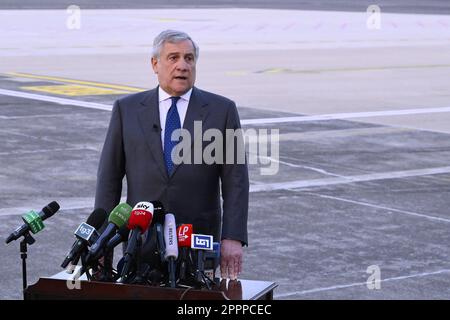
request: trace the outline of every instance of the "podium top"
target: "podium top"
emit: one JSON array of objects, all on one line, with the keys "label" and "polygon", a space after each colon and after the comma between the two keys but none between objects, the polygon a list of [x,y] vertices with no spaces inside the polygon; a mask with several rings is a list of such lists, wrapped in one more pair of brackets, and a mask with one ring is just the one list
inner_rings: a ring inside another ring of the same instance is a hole
[{"label": "podium top", "polygon": [[224,279],[221,281],[220,290],[213,290],[186,288],[172,288],[137,285],[91,281],[87,281],[85,276],[80,277],[79,282],[73,281],[73,273],[72,275],[62,271],[52,276],[40,278],[36,284],[27,287],[24,292],[24,296],[25,300],[58,299],[78,299],[82,300],[87,299],[91,300],[96,299],[117,299],[124,300],[128,299],[139,300],[217,300],[273,300],[273,291],[278,285],[273,282],[241,279],[233,281]]}]

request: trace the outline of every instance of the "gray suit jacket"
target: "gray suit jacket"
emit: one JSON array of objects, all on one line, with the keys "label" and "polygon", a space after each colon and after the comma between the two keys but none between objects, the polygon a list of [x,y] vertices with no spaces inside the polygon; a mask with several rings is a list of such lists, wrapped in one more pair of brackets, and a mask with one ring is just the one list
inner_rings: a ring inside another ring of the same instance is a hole
[{"label": "gray suit jacket", "polygon": [[[162,202],[167,212],[174,213],[177,223],[193,223],[195,233],[212,234],[215,242],[221,239],[241,240],[243,244],[247,244],[247,225],[249,190],[249,184],[247,164],[181,164],[176,166],[171,176],[167,174],[162,150],[158,95],[158,88],[127,96],[116,101],[113,108],[109,127],[99,162],[95,203],[95,208],[102,208],[109,212],[120,202],[123,176],[127,178],[127,203],[133,207],[137,202],[158,200]],[[240,129],[240,121],[235,103],[227,98],[204,91],[194,87],[191,96],[183,126],[194,138],[194,121],[202,121],[203,132],[210,128],[219,129],[225,138],[225,129]],[[220,203],[220,186],[223,199],[223,216]],[[203,142],[203,148],[210,142]]]}]

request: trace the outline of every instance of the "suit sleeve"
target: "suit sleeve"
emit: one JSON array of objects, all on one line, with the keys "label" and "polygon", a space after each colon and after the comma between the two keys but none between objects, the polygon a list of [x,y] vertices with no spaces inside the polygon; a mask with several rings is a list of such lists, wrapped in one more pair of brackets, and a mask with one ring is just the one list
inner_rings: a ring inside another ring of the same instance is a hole
[{"label": "suit sleeve", "polygon": [[120,202],[122,187],[122,182],[125,172],[125,159],[123,147],[122,126],[122,121],[120,111],[120,106],[118,101],[116,101],[113,107],[109,126],[99,162],[97,177],[97,181],[95,201],[95,208],[102,208],[108,212],[111,212],[114,207]]},{"label": "suit sleeve", "polygon": [[[243,245],[248,245],[247,227],[249,194],[249,184],[248,169],[243,136],[239,134],[233,135],[232,140],[230,134],[225,133],[225,150],[224,163],[221,168],[221,183],[223,202],[222,231],[221,238],[241,241]],[[236,106],[233,101],[228,109],[226,124],[226,129],[230,132],[234,132],[238,129],[241,129],[240,121]]]}]

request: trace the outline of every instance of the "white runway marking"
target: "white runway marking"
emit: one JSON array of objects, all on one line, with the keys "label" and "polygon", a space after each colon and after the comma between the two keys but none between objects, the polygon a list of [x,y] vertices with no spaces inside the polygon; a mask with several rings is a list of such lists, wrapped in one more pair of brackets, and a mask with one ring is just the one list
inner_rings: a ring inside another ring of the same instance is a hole
[{"label": "white runway marking", "polygon": [[[359,283],[354,283],[343,285],[339,285],[321,288],[317,288],[308,290],[291,292],[275,295],[274,294],[274,298],[285,298],[290,296],[299,295],[303,295],[313,293],[335,290],[348,288],[362,286],[366,286],[367,282],[357,282]],[[379,281],[383,283],[386,282],[395,281],[413,278],[417,278],[440,274],[445,273],[449,273],[450,271],[449,269],[445,269],[437,271],[406,276],[395,277],[391,278],[382,279]]]},{"label": "white runway marking", "polygon": [[251,119],[241,121],[242,125],[250,125],[265,124],[278,123],[301,122],[321,121],[332,120],[354,119],[359,118],[381,117],[390,116],[394,116],[418,114],[443,113],[450,112],[450,107],[441,107],[437,108],[417,108],[413,109],[391,110],[367,112],[345,113],[325,114],[321,115],[307,116],[301,116],[287,117],[273,118]]},{"label": "white runway marking", "polygon": [[[242,125],[272,124],[277,123],[302,122],[337,120],[364,118],[376,117],[393,116],[420,114],[443,113],[450,112],[450,107],[440,107],[438,108],[421,108],[397,110],[376,111],[370,112],[345,113],[325,114],[321,115],[305,116],[282,117],[276,118],[245,119],[240,121]],[[29,99],[56,103],[66,105],[70,105],[92,109],[108,111],[112,111],[112,106],[109,105],[91,102],[87,102],[79,100],[62,98],[10,90],[0,89],[0,95],[10,96]],[[2,119],[6,119],[5,116],[0,116]]]},{"label": "white runway marking", "polygon": [[412,170],[396,171],[368,174],[351,176],[331,178],[292,181],[257,185],[250,186],[250,192],[263,192],[281,190],[297,189],[315,187],[361,182],[373,181],[387,179],[393,179],[404,178],[437,174],[450,173],[450,166],[442,167],[422,169]]},{"label": "white runway marking", "polygon": [[[291,167],[296,168],[300,168],[302,169],[314,171],[322,174],[337,177],[344,177],[344,176],[332,173],[322,169],[309,166],[295,164],[280,160],[278,160],[272,157],[257,155],[260,158],[266,159],[275,162]],[[254,154],[254,153],[249,152],[249,154],[255,155]]]},{"label": "white runway marking", "polygon": [[422,214],[410,211],[397,209],[373,204],[365,202],[358,201],[337,197],[308,192],[307,195],[308,194],[316,196],[323,198],[331,199],[360,205],[365,206],[372,207],[377,209],[381,209],[405,214],[422,218],[425,218],[436,221],[450,223],[450,219],[448,219]]},{"label": "white runway marking", "polygon": [[[293,132],[283,133],[279,135],[279,142],[288,141],[313,141],[321,139],[335,139],[352,137],[381,135],[392,134],[405,133],[410,132],[417,131],[417,129],[401,128],[396,127],[376,126],[371,127],[361,128],[350,128],[330,130],[307,131],[299,132]],[[262,138],[266,138],[263,135]]]}]

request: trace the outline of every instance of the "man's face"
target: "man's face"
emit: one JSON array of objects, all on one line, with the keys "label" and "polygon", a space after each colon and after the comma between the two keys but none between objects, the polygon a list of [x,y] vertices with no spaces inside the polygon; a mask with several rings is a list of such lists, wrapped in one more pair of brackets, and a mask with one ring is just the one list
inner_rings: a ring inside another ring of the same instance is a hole
[{"label": "man's face", "polygon": [[157,75],[159,83],[162,89],[172,96],[178,96],[182,95],[192,88],[194,84],[196,75],[196,69],[195,50],[191,40],[185,40],[177,43],[173,43],[165,42],[162,46],[159,59],[152,57],[152,66],[154,71]]}]

